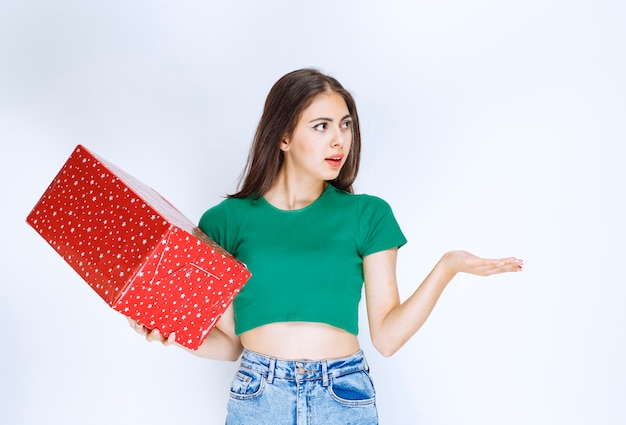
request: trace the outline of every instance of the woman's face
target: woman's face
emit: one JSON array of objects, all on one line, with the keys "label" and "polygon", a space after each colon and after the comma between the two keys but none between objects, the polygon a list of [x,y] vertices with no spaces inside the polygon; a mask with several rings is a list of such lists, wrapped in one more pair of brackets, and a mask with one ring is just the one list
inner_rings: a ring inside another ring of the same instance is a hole
[{"label": "woman's face", "polygon": [[312,102],[302,113],[292,134],[284,137],[280,146],[284,153],[285,160],[282,166],[289,176],[299,179],[311,179],[325,181],[333,180],[337,177],[349,154],[352,141],[352,120],[346,104],[342,96],[335,92],[328,92],[317,95]]}]

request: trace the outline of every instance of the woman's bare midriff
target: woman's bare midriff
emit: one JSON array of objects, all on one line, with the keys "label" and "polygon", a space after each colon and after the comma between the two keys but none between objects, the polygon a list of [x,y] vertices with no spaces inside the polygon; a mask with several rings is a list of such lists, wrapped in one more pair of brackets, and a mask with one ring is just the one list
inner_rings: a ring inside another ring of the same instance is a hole
[{"label": "woman's bare midriff", "polygon": [[299,322],[282,322],[270,324],[255,328],[240,335],[241,344],[248,350],[280,359],[299,360],[317,360],[341,358],[349,356],[359,351],[360,347],[356,336],[343,330],[321,323]]}]

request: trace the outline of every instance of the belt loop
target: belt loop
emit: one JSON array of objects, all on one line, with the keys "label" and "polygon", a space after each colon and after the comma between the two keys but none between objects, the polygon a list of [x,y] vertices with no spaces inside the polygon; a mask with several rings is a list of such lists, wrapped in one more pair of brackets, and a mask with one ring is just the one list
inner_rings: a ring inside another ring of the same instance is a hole
[{"label": "belt loop", "polygon": [[325,359],[323,362],[322,360],[322,366],[323,382],[323,386],[326,387],[329,385],[328,373],[328,369],[327,362]]},{"label": "belt loop", "polygon": [[276,361],[275,357],[270,359],[269,368],[267,382],[270,384],[272,384],[274,378],[274,374],[275,370]]},{"label": "belt loop", "polygon": [[366,359],[363,353],[361,351],[361,357],[365,367],[365,371],[369,372],[370,370],[369,364],[368,364]]}]

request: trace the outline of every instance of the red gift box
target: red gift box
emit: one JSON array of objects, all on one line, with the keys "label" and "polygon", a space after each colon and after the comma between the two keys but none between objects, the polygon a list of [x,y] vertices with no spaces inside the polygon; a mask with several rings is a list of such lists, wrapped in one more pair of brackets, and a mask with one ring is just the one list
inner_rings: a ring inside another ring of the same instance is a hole
[{"label": "red gift box", "polygon": [[245,266],[211,240],[171,204],[155,191],[79,144],[27,218],[28,222],[63,258],[111,307],[151,329],[157,328],[165,337],[175,331],[177,342],[191,349],[197,349],[249,277],[250,273]]}]

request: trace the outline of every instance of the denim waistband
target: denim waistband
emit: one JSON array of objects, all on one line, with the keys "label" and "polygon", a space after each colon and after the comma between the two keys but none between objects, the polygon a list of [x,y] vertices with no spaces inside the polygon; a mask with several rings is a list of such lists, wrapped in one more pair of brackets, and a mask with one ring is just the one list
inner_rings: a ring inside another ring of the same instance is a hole
[{"label": "denim waistband", "polygon": [[300,360],[287,360],[274,358],[244,349],[241,362],[241,366],[262,374],[267,378],[268,383],[272,383],[274,378],[297,380],[322,380],[324,386],[328,386],[328,379],[360,371],[369,371],[369,367],[366,361],[362,351],[360,351],[350,356],[343,358],[314,361]]}]

